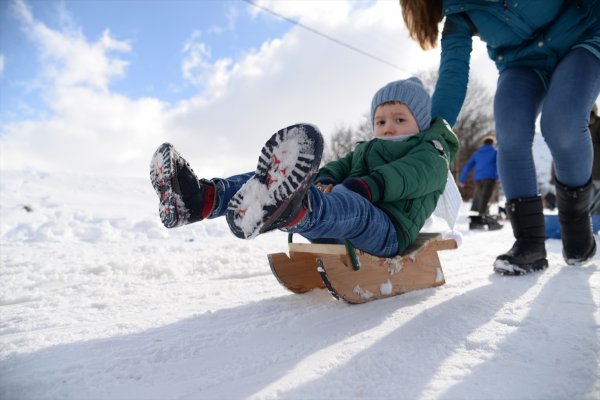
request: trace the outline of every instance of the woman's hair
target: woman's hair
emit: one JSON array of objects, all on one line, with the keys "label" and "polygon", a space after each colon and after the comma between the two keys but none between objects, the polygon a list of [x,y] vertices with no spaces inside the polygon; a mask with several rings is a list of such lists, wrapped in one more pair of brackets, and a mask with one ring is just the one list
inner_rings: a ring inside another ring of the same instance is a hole
[{"label": "woman's hair", "polygon": [[442,12],[442,0],[432,0],[428,1],[418,0],[399,0],[402,11],[403,17],[411,38],[415,39],[424,50],[435,48],[437,44],[437,40],[439,32],[438,24],[442,21],[443,17]]}]

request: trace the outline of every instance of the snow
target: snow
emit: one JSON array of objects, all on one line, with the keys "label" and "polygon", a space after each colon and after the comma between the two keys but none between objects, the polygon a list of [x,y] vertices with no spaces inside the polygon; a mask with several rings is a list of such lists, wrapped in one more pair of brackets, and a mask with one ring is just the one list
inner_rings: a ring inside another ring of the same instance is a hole
[{"label": "snow", "polygon": [[463,241],[459,249],[440,252],[446,285],[354,306],[336,300],[324,289],[297,296],[285,290],[271,274],[265,254],[287,250],[287,234],[277,231],[249,240],[236,239],[229,231],[224,217],[170,230],[163,228],[158,217],[156,196],[148,179],[51,174],[33,171],[0,171],[0,399],[11,399],[521,399],[600,399],[600,263],[597,257],[585,266],[570,267],[562,260],[560,240],[548,240],[549,270],[523,277],[501,277],[492,272],[494,257],[512,245],[511,228],[487,232],[469,232],[467,219],[469,204],[462,204],[456,227]]},{"label": "snow", "polygon": [[535,134],[533,142],[533,152],[536,169],[537,178],[539,187],[539,191],[542,195],[546,195],[549,192],[555,193],[555,187],[551,182],[552,178],[551,173],[553,160],[549,149],[542,135],[539,132]]}]

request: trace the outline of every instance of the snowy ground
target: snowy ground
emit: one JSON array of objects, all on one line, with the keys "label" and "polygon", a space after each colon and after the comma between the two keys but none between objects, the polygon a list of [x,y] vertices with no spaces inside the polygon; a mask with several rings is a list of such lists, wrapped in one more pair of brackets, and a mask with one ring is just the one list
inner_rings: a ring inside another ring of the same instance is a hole
[{"label": "snowy ground", "polygon": [[464,236],[460,249],[441,253],[447,285],[353,307],[335,300],[324,289],[298,296],[284,290],[270,274],[266,254],[286,250],[286,235],[274,232],[246,242],[232,237],[223,218],[167,232],[157,218],[155,196],[147,180],[1,171],[0,178],[0,399],[7,399],[381,399],[600,399],[600,259],[579,267],[567,267],[562,259],[560,241],[548,240],[550,267],[546,272],[523,277],[503,277],[492,274],[492,260],[512,244],[510,227],[497,232],[468,232],[466,220],[468,205],[464,204],[457,228]]}]

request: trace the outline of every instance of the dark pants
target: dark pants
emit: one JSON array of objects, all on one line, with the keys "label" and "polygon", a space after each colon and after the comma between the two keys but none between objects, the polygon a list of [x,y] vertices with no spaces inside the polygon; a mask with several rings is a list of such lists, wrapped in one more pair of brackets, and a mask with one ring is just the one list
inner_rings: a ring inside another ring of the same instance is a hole
[{"label": "dark pants", "polygon": [[481,180],[475,181],[475,190],[471,208],[471,211],[477,212],[481,215],[485,215],[489,214],[489,202],[490,200],[496,185],[496,179],[483,179]]}]

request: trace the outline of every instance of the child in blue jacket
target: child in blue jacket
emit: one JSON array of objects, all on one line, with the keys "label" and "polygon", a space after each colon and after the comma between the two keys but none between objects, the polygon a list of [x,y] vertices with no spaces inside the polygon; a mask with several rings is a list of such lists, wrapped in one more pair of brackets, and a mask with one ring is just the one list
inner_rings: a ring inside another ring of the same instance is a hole
[{"label": "child in blue jacket", "polygon": [[497,220],[489,215],[489,203],[496,186],[498,177],[496,164],[497,158],[497,152],[494,146],[495,142],[493,136],[485,136],[481,147],[475,152],[465,165],[459,177],[458,185],[463,188],[472,169],[474,169],[473,179],[475,186],[474,195],[472,200],[471,211],[478,213],[471,217],[470,229],[483,229],[487,226],[489,230],[495,230],[503,228],[497,221]]}]

